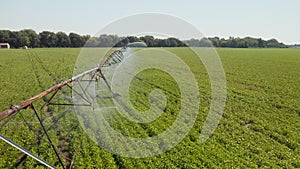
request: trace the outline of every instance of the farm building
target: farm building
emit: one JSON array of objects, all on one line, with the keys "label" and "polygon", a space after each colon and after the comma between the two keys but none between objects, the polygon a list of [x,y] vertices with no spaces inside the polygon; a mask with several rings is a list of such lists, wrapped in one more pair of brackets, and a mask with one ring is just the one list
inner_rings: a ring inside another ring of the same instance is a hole
[{"label": "farm building", "polygon": [[125,46],[130,47],[147,47],[147,44],[143,42],[131,42],[133,43],[129,43]]},{"label": "farm building", "polygon": [[9,49],[10,47],[9,43],[0,43],[0,48],[5,48]]}]

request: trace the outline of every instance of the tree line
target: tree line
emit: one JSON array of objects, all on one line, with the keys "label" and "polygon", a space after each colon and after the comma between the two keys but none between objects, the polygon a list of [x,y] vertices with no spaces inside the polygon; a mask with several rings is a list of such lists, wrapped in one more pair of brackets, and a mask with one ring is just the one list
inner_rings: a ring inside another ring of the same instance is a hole
[{"label": "tree line", "polygon": [[276,39],[264,40],[260,38],[251,38],[253,37],[239,38],[229,37],[228,39],[216,37],[210,38],[193,39],[187,40],[182,41],[178,39],[173,37],[164,39],[156,38],[152,36],[146,36],[138,37],[134,36],[120,37],[117,35],[109,35],[103,34],[98,37],[92,37],[89,35],[81,35],[72,32],[68,34],[63,32],[59,32],[55,33],[50,31],[44,31],[37,33],[31,29],[25,29],[20,31],[0,30],[0,43],[9,43],[12,48],[17,48],[25,46],[32,48],[41,48],[64,47],[84,47],[82,46],[91,47],[120,47],[124,46],[129,43],[134,42],[145,42],[148,47],[183,47],[187,46],[196,47],[210,47],[212,46],[217,47],[240,48],[284,48],[289,47],[284,44],[277,41]]},{"label": "tree line", "polygon": [[12,48],[17,48],[25,46],[32,48],[36,48],[39,47],[43,48],[58,47],[80,47],[84,46],[85,42],[91,37],[89,35],[85,35],[81,36],[81,35],[74,33],[70,33],[68,36],[67,34],[63,32],[59,32],[55,33],[50,31],[44,31],[38,34],[33,30],[31,29],[25,29],[20,31],[0,30],[0,42],[2,42],[9,43]]},{"label": "tree line", "polygon": [[229,39],[219,38],[220,37],[216,37],[207,39],[216,47],[221,47],[240,48],[287,48],[288,46],[284,44],[277,41],[276,39],[264,40],[260,38],[254,38],[250,37],[240,38],[229,37]]}]

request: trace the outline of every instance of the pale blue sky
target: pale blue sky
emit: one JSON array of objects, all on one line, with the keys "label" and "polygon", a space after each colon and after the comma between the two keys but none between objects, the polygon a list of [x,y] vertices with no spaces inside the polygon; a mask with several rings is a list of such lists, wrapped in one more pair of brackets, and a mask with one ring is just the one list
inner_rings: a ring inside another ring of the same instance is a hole
[{"label": "pale blue sky", "polygon": [[39,0],[20,1],[12,0],[2,1],[0,4],[1,12],[0,29],[21,30],[21,29],[30,28],[39,32],[43,30],[70,32],[75,32],[81,34],[88,34],[93,35],[106,25],[117,19],[139,13],[150,12],[169,14],[181,18],[195,26],[206,36],[211,36],[230,37],[228,36],[241,37],[250,36],[257,37],[261,37],[265,39],[275,38],[285,43],[289,44],[300,43],[300,0],[294,0],[234,0],[221,1],[213,0],[184,0],[177,1],[173,0],[146,0],[109,1],[91,0],[72,1],[54,0],[49,1]]}]

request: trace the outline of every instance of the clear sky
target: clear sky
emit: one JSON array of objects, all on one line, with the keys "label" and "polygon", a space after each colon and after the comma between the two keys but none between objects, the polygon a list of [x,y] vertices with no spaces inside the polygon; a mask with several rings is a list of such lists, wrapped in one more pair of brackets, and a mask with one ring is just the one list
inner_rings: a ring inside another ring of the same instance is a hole
[{"label": "clear sky", "polygon": [[120,1],[112,0],[108,1],[98,0],[50,0],[52,1],[38,0],[19,1],[13,0],[3,0],[0,4],[1,14],[0,29],[18,30],[30,28],[40,32],[44,30],[56,31],[62,31],[67,33],[74,32],[81,34],[88,34],[93,35],[106,25],[118,19],[135,14],[149,12],[168,14],[181,18],[198,28],[204,35],[209,37],[214,36],[224,37],[226,38],[230,36],[239,37],[251,36],[254,37],[261,37],[265,39],[275,38],[282,42],[289,44],[300,43],[300,0],[208,0],[144,0],[132,0]]}]

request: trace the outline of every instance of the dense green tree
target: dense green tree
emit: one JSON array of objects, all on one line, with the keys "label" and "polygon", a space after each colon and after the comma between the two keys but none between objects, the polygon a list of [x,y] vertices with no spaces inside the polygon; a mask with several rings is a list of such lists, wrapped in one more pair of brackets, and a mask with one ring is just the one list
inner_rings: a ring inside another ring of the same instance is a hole
[{"label": "dense green tree", "polygon": [[100,46],[100,42],[99,37],[91,37],[86,41],[86,45],[85,43],[86,47],[99,47]]},{"label": "dense green tree", "polygon": [[177,42],[175,38],[168,38],[169,43],[170,41],[170,46],[173,47],[177,47],[178,46]]},{"label": "dense green tree", "polygon": [[10,47],[16,48],[20,46],[18,43],[18,32],[16,31],[12,31],[10,32],[9,33],[9,40],[8,43],[12,46]]},{"label": "dense green tree", "polygon": [[152,36],[143,36],[145,37],[140,37],[140,40],[146,43],[148,47],[155,47],[156,46],[154,37]]},{"label": "dense green tree", "polygon": [[71,45],[71,41],[69,37],[66,33],[62,32],[58,32],[57,34],[56,32],[57,44],[56,42],[56,47],[70,47]]},{"label": "dense green tree", "polygon": [[244,38],[242,39],[247,43],[247,47],[251,48],[255,48],[259,47],[259,45],[258,47],[259,43],[258,39],[249,37]]},{"label": "dense green tree", "polygon": [[211,42],[213,46],[218,47],[220,47],[219,41],[220,41],[219,37],[214,37],[212,38],[208,38]]},{"label": "dense green tree", "polygon": [[286,46],[282,43],[280,43],[275,39],[269,39],[271,40],[267,40],[266,43],[265,41],[266,47],[272,48],[276,47],[274,48],[282,48]]},{"label": "dense green tree", "polygon": [[128,39],[130,43],[135,42],[141,42],[141,41],[138,37],[134,36],[127,36]]},{"label": "dense green tree", "polygon": [[11,31],[7,30],[0,30],[0,43],[6,43],[10,41],[10,35]]},{"label": "dense green tree", "polygon": [[78,34],[74,33],[70,33],[69,36],[71,43],[71,47],[82,47],[84,43],[84,39]]},{"label": "dense green tree", "polygon": [[17,43],[18,42],[17,46],[19,47],[28,46],[26,47],[30,46],[30,39],[26,32],[22,30],[22,31],[17,32],[18,39]]},{"label": "dense green tree", "polygon": [[29,41],[30,41],[29,44],[25,45],[32,48],[37,47],[39,47],[39,36],[34,30],[30,29],[27,29],[19,31],[22,32],[23,35],[27,37],[28,37]]},{"label": "dense green tree", "polygon": [[262,48],[265,47],[264,41],[260,38],[258,40],[258,47]]},{"label": "dense green tree", "polygon": [[191,38],[193,39],[187,40],[185,42],[186,44],[191,47],[196,47],[200,46],[200,41],[201,40],[197,39]]},{"label": "dense green tree", "polygon": [[83,35],[82,38],[82,46],[85,46],[87,41],[92,37],[89,35]]},{"label": "dense green tree", "polygon": [[57,40],[56,35],[55,33],[48,31],[44,31],[40,33],[39,36],[40,43],[40,47],[56,47]]},{"label": "dense green tree", "polygon": [[129,43],[130,43],[128,38],[126,37],[120,37],[118,42],[113,46],[116,47],[121,47],[125,46]]}]

